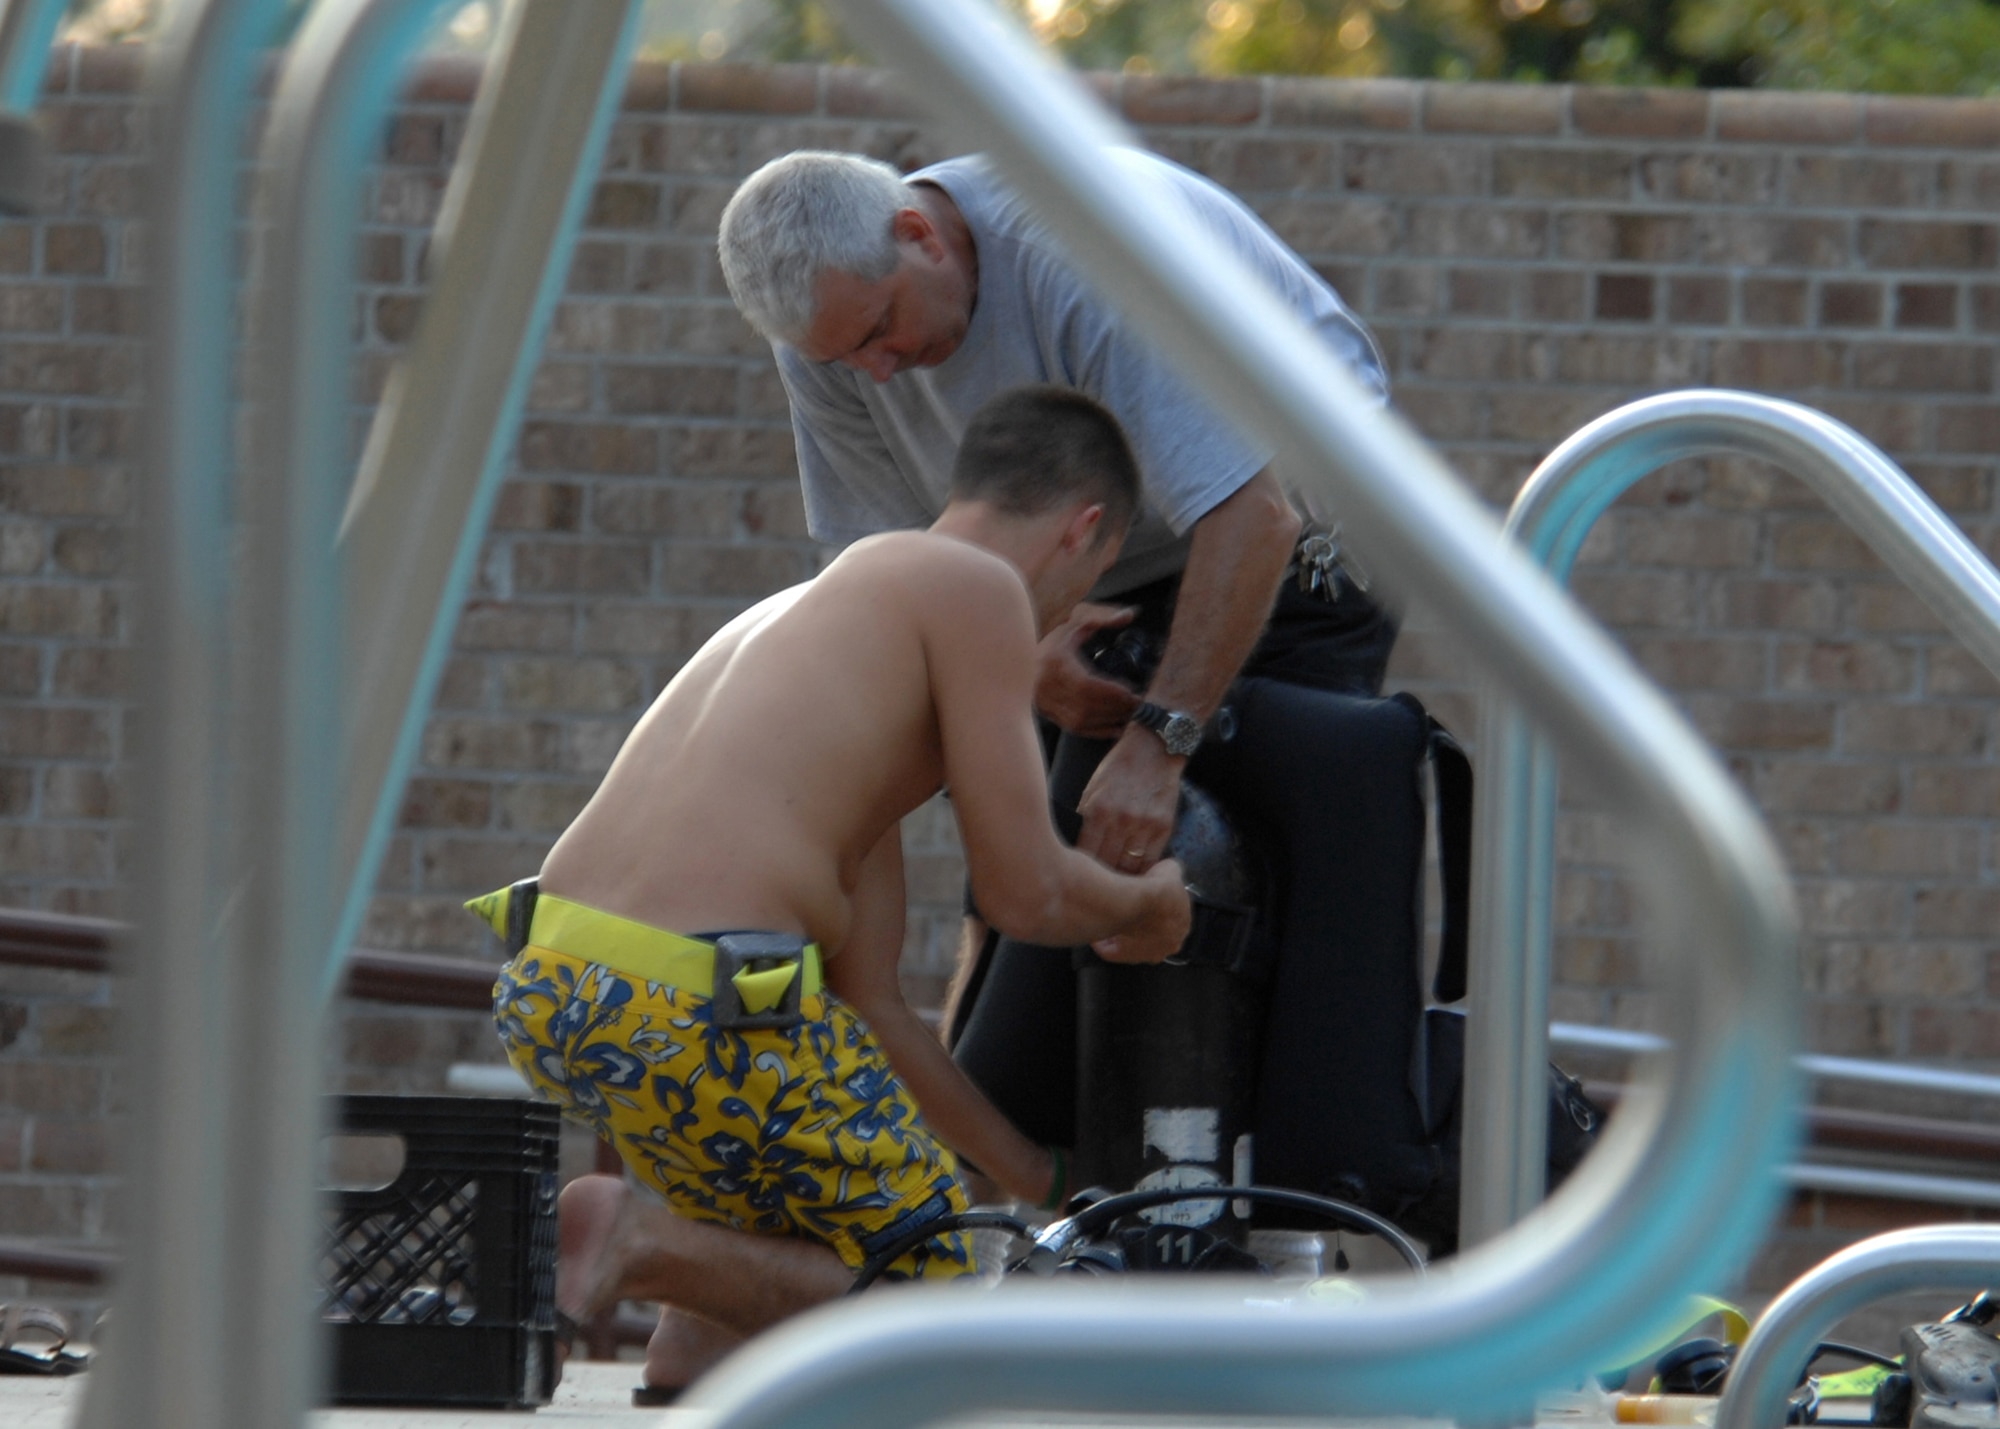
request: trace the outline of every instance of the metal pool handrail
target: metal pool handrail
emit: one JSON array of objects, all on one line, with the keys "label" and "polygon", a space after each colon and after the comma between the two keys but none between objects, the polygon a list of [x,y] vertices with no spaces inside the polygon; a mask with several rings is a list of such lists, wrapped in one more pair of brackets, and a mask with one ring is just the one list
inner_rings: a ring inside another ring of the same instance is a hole
[{"label": "metal pool handrail", "polygon": [[1883,1297],[1910,1292],[1941,1291],[1976,1293],[2000,1281],[2000,1226],[1928,1226],[1890,1232],[1852,1245],[1806,1273],[1780,1294],[1759,1319],[1734,1363],[1716,1417],[1716,1429],[1771,1429],[1785,1422],[1785,1400],[1817,1342],[1845,1316]]},{"label": "metal pool handrail", "polygon": [[[1633,483],[1675,460],[1729,453],[1771,461],[1806,481],[1992,672],[2000,676],[2000,574],[1903,471],[1866,440],[1831,417],[1794,403],[1741,392],[1697,390],[1643,399],[1593,421],[1556,449],[1531,476],[1510,511],[1506,528],[1537,564],[1563,583],[1595,521]],[[1555,762],[1545,743],[1532,736],[1519,699],[1488,694],[1482,720],[1483,784],[1474,861],[1493,896],[1476,910],[1469,1005],[1461,1236],[1470,1245],[1490,1237],[1516,1221],[1540,1200],[1545,1172],[1545,1077],[1555,810]]]},{"label": "metal pool handrail", "polygon": [[957,139],[986,149],[1096,286],[1124,309],[1145,339],[1239,422],[1283,451],[1281,475],[1336,506],[1372,571],[1437,608],[1650,836],[1641,868],[1679,958],[1666,961],[1675,1042],[1664,1081],[1630,1097],[1599,1150],[1531,1223],[1467,1256],[1418,1291],[1384,1280],[1361,1304],[1279,1303],[1215,1285],[1044,1286],[973,1297],[911,1291],[816,1312],[759,1339],[691,1396],[723,1426],[907,1425],[983,1409],[1214,1413],[1452,1413],[1462,1417],[1517,1412],[1542,1388],[1615,1357],[1685,1291],[1721,1276],[1749,1250],[1771,1211],[1795,1122],[1793,919],[1785,875],[1759,819],[1699,739],[1613,643],[1519,553],[1425,444],[1398,419],[1378,412],[1354,379],[1275,297],[1110,148],[1131,139],[992,9],[944,0],[847,0],[840,8],[864,45],[911,76]]}]

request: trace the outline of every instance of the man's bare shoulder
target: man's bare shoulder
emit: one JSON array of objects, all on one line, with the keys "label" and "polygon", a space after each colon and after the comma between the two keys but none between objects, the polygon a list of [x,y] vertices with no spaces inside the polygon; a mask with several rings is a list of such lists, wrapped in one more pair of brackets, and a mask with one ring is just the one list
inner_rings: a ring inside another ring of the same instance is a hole
[{"label": "man's bare shoulder", "polygon": [[1026,584],[1011,564],[988,549],[957,538],[928,532],[904,531],[869,537],[849,547],[825,574],[842,573],[842,579],[879,588],[885,597],[896,591],[905,594],[921,624],[940,619],[991,620],[1011,624],[1033,620]]}]

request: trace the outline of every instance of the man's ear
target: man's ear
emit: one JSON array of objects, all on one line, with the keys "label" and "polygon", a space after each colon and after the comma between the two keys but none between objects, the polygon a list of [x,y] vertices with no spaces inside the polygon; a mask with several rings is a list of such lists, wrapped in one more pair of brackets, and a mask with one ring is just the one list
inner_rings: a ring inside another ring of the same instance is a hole
[{"label": "man's ear", "polygon": [[926,255],[934,260],[943,254],[942,238],[926,213],[914,207],[899,209],[892,217],[892,237],[899,243],[913,243],[922,248]]},{"label": "man's ear", "polygon": [[1062,543],[1066,553],[1078,554],[1093,548],[1099,538],[1106,513],[1105,504],[1098,502],[1079,507],[1072,513],[1063,530]]}]

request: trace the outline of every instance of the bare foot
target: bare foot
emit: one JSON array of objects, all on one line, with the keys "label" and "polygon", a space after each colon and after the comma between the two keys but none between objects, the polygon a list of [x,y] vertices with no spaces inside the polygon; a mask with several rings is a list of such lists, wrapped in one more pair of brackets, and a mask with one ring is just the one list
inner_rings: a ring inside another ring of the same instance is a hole
[{"label": "bare foot", "polygon": [[559,1247],[556,1293],[556,1307],[582,1325],[616,1298],[622,1268],[616,1246],[631,1196],[620,1176],[588,1175],[573,1181],[563,1189],[558,1199]]},{"label": "bare foot", "polygon": [[643,1382],[649,1388],[683,1388],[744,1342],[744,1335],[670,1306],[662,1306],[660,1319],[647,1345]]}]

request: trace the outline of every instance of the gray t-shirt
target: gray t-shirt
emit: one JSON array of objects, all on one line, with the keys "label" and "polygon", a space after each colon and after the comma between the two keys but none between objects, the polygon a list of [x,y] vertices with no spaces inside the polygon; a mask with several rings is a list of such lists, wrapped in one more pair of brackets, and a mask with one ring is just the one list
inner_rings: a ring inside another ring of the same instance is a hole
[{"label": "gray t-shirt", "polygon": [[[951,465],[968,420],[987,399],[1018,385],[1045,382],[1077,388],[1103,402],[1123,423],[1142,472],[1147,506],[1098,594],[1121,592],[1182,568],[1188,528],[1271,461],[1272,448],[1250,441],[1193,392],[1083,280],[1053,239],[980,156],[949,160],[910,175],[910,182],[934,183],[954,201],[970,230],[978,258],[978,293],[965,339],[945,363],[904,371],[883,384],[841,364],[815,364],[783,344],[775,352],[790,399],[809,530],[819,540],[842,544],[884,530],[925,526],[937,517],[947,500]],[[1159,157],[1130,149],[1118,159],[1155,169],[1201,223],[1245,259],[1377,394],[1387,397],[1386,367],[1373,339],[1329,285],[1286,248],[1246,206],[1218,186]]]}]

